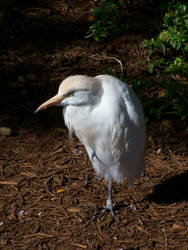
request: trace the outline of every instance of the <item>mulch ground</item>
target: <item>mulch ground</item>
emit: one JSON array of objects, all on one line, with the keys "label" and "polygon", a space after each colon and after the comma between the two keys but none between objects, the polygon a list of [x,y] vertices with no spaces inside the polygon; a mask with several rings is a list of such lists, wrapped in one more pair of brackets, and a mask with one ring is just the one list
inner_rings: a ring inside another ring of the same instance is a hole
[{"label": "mulch ground", "polygon": [[[96,2],[90,1],[58,1],[33,1],[28,2],[24,1],[2,1],[0,16],[1,37],[0,74],[0,206],[0,249],[137,249],[188,249],[188,156],[187,152],[188,140],[188,129],[185,123],[167,118],[160,122],[154,121],[147,125],[146,170],[140,181],[135,181],[133,187],[128,187],[127,183],[119,184],[114,183],[113,190],[113,195],[116,212],[119,222],[115,221],[109,213],[100,214],[94,221],[93,217],[105,203],[107,196],[107,185],[105,181],[97,178],[84,148],[75,137],[71,142],[63,121],[61,108],[52,108],[37,114],[33,114],[34,110],[44,101],[55,93],[61,80],[72,74],[83,74],[94,75],[106,73],[108,66],[119,72],[119,66],[115,60],[93,60],[91,56],[105,57],[112,56],[120,59],[126,70],[127,76],[138,78],[143,76],[143,68],[138,63],[139,58],[143,58],[147,54],[140,48],[140,43],[146,35],[144,31],[130,33],[125,40],[125,36],[99,43],[84,38],[88,28],[88,16],[90,8],[95,6]],[[150,16],[142,14],[137,20],[147,24]],[[155,17],[155,7],[144,11],[152,11],[150,17]],[[142,6],[144,1],[136,1]]]}]

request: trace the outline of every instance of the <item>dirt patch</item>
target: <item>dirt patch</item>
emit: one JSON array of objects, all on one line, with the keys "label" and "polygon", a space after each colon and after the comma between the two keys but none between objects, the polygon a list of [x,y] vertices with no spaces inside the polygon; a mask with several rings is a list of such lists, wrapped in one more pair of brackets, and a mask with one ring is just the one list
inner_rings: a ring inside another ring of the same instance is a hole
[{"label": "dirt patch", "polygon": [[61,80],[72,74],[83,74],[94,75],[105,73],[109,66],[118,71],[120,66],[114,61],[106,60],[102,61],[90,59],[90,55],[113,56],[120,58],[128,76],[143,77],[143,70],[137,62],[140,56],[145,56],[139,45],[145,34],[130,34],[125,40],[125,36],[99,44],[83,38],[88,26],[87,17],[89,10],[95,3],[91,1],[79,1],[75,4],[68,1],[30,1],[27,7],[25,1],[4,1],[0,24],[3,31],[1,43],[0,73],[0,126],[12,129],[9,136],[0,136],[1,151],[0,158],[0,243],[1,249],[175,249],[188,249],[188,193],[187,189],[188,171],[188,158],[187,153],[188,131],[185,123],[167,120],[149,124],[147,129],[146,168],[145,175],[130,188],[125,184],[114,184],[113,189],[114,202],[117,206],[116,212],[120,222],[115,221],[108,213],[101,214],[94,222],[91,217],[105,204],[107,193],[107,185],[104,180],[97,179],[92,166],[84,149],[75,138],[70,142],[67,131],[64,126],[61,109],[53,108],[34,115],[33,112],[39,104],[55,93]]}]

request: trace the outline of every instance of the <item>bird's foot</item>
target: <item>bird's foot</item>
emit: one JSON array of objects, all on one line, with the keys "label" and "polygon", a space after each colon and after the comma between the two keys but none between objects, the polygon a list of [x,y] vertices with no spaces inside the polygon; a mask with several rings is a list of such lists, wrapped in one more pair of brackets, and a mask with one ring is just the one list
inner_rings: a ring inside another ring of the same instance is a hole
[{"label": "bird's foot", "polygon": [[103,208],[101,212],[103,213],[108,210],[112,213],[111,214],[116,221],[119,222],[119,220],[117,216],[115,215],[113,205],[111,204],[106,203],[108,204]]},{"label": "bird's foot", "polygon": [[119,220],[117,216],[115,215],[113,205],[108,203],[107,201],[106,207],[105,205],[101,210],[100,208],[100,212],[98,212],[92,216],[91,221],[95,221],[99,216],[99,214],[100,216],[102,212],[102,214],[106,211],[110,211],[112,216],[115,220],[115,221],[119,222]]}]

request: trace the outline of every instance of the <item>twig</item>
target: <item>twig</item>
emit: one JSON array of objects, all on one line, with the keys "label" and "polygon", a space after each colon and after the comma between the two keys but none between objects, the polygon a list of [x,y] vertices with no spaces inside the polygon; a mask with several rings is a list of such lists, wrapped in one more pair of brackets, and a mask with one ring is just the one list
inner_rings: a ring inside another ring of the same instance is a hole
[{"label": "twig", "polygon": [[54,175],[62,173],[64,170],[64,168],[60,169],[56,171],[54,171],[50,173],[44,175],[38,176],[40,179],[43,178],[53,177]]},{"label": "twig", "polygon": [[72,208],[68,208],[67,211],[73,213],[79,213],[80,211],[80,209],[78,208],[70,207]]},{"label": "twig", "polygon": [[36,236],[48,238],[56,237],[56,235],[52,235],[39,232],[40,233],[28,234],[30,235],[25,235],[24,238],[31,237],[36,237]]},{"label": "twig", "polygon": [[18,183],[13,181],[0,181],[0,184],[5,185],[18,185]]},{"label": "twig", "polygon": [[101,57],[98,55],[92,55],[88,57],[88,58],[99,61],[104,60],[114,60],[119,63],[121,71],[121,77],[124,77],[124,69],[121,61],[115,57],[108,56],[110,57],[107,56]]},{"label": "twig", "polygon": [[167,250],[167,237],[166,232],[164,227],[162,230],[164,234],[165,238],[165,250]]},{"label": "twig", "polygon": [[38,177],[39,176],[35,174],[30,172],[21,172],[21,175],[32,178]]},{"label": "twig", "polygon": [[88,246],[76,243],[72,243],[72,245],[82,248],[86,249],[87,247]]}]

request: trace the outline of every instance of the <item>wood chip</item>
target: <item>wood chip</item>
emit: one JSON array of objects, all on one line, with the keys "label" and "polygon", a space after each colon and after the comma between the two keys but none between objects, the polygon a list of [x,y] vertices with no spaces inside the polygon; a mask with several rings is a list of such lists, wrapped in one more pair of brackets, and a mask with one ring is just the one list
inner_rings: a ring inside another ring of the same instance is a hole
[{"label": "wood chip", "polygon": [[71,207],[73,208],[68,208],[67,211],[70,212],[75,213],[79,213],[80,211],[80,209],[79,208],[75,208]]},{"label": "wood chip", "polygon": [[32,178],[39,177],[35,174],[30,172],[21,172],[21,175]]},{"label": "wood chip", "polygon": [[18,185],[18,183],[13,181],[0,181],[0,184],[5,185]]},{"label": "wood chip", "polygon": [[88,247],[85,245],[84,245],[77,243],[72,243],[72,245],[85,249]]},{"label": "wood chip", "polygon": [[182,227],[179,225],[175,223],[172,225],[172,230],[180,230]]},{"label": "wood chip", "polygon": [[40,237],[51,238],[56,236],[54,235],[52,235],[39,232],[40,233],[28,234],[30,235],[25,235],[24,238],[30,237],[34,237],[39,236]]}]

